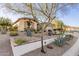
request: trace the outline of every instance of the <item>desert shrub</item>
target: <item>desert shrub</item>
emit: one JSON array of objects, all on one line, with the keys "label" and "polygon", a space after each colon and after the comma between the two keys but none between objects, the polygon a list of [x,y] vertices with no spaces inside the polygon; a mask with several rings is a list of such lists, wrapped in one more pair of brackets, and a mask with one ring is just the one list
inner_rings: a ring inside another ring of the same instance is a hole
[{"label": "desert shrub", "polygon": [[10,36],[17,36],[18,34],[18,32],[16,31],[10,31]]},{"label": "desert shrub", "polygon": [[10,36],[17,36],[18,34],[18,30],[17,26],[13,26],[15,27],[11,27],[9,28],[10,34]]},{"label": "desert shrub", "polygon": [[15,39],[15,43],[18,45],[21,45],[25,43],[26,41],[20,38],[16,38],[18,39]]},{"label": "desert shrub", "polygon": [[38,31],[34,29],[31,29],[32,32],[37,33],[38,33]]},{"label": "desert shrub", "polygon": [[10,26],[9,31],[14,31],[13,27],[11,27]]},{"label": "desert shrub", "polygon": [[38,31],[36,30],[34,30],[34,33],[38,33]]},{"label": "desert shrub", "polygon": [[12,27],[11,28],[10,26],[9,31],[18,31],[18,27],[16,26]]},{"label": "desert shrub", "polygon": [[67,34],[69,35],[65,35],[64,39],[65,37],[65,40],[69,41],[69,40],[73,39],[73,35]]}]

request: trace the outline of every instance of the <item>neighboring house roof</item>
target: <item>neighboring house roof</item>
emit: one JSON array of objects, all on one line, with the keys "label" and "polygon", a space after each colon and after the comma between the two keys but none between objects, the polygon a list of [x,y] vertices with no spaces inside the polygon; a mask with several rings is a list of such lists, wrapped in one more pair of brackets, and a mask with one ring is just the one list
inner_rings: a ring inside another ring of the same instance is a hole
[{"label": "neighboring house roof", "polygon": [[31,20],[38,23],[38,21],[37,21],[32,18],[29,18],[23,17],[21,18],[20,18],[13,23],[13,25],[19,21],[22,20],[28,20],[26,19]]}]

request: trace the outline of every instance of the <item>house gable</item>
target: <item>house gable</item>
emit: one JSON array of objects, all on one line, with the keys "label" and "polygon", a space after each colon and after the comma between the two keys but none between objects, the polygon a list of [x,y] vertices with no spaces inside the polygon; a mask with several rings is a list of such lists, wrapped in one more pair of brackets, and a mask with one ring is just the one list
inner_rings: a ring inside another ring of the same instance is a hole
[{"label": "house gable", "polygon": [[[33,20],[35,19],[27,18],[20,18],[15,22],[14,22],[13,26],[17,25],[18,26],[18,30],[20,30],[24,31],[24,28],[27,27],[27,21],[31,21],[32,23],[31,27],[35,29],[37,29],[37,23],[38,25],[37,21]],[[26,23],[26,24],[25,25],[25,23]]]}]

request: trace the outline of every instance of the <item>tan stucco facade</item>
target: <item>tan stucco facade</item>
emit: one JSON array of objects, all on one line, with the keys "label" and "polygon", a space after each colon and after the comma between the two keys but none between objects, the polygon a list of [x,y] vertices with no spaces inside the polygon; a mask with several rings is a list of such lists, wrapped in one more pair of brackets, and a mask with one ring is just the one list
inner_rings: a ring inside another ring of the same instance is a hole
[{"label": "tan stucco facade", "polygon": [[35,29],[36,31],[37,27],[37,22],[36,22],[31,19],[25,18],[27,19],[24,18],[19,19],[21,20],[16,21],[14,25],[12,26],[17,26],[18,27],[18,31],[24,31],[25,27],[27,30],[28,24],[27,26],[27,21],[29,21],[30,19],[31,23],[30,28]]}]

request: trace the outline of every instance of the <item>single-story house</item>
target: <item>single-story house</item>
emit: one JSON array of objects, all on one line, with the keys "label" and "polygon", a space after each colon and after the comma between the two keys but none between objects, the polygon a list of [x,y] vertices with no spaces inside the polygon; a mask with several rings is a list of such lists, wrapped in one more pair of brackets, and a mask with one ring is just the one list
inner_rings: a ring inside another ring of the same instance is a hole
[{"label": "single-story house", "polygon": [[65,26],[65,30],[68,31],[79,31],[79,27],[69,26]]},{"label": "single-story house", "polygon": [[[18,27],[18,31],[24,31],[26,27],[26,29],[27,29],[30,24],[30,27],[31,28],[37,30],[37,28],[38,22],[35,20],[31,18],[22,17],[24,18],[20,18],[13,23],[13,26],[17,26]],[[29,24],[27,23],[31,23]]]}]

